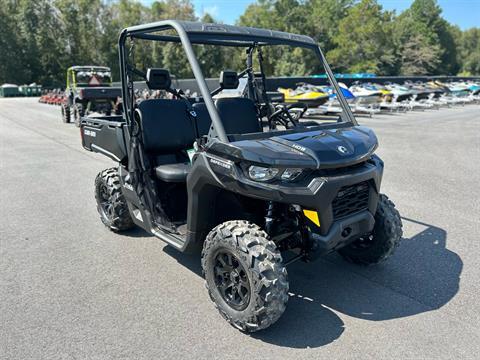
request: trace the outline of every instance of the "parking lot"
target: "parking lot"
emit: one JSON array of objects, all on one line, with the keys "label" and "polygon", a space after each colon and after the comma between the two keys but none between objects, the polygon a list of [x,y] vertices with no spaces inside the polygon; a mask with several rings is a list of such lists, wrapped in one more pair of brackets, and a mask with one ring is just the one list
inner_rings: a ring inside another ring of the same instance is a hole
[{"label": "parking lot", "polygon": [[0,99],[0,359],[108,359],[251,358],[255,359],[286,358],[408,358],[477,359],[480,353],[480,203],[478,196],[480,177],[480,105],[359,118],[360,123],[375,129],[380,142],[378,153],[386,163],[382,189],[396,204],[403,218],[405,239],[391,260],[377,267],[361,268],[345,263],[334,253],[312,264],[297,262],[288,267],[291,296],[286,312],[278,322],[265,331],[246,336],[228,325],[215,310],[203,285],[199,257],[180,254],[160,241],[139,230],[120,235],[108,231],[99,220],[93,193],[93,182],[98,171],[116,165],[107,158],[82,150],[78,127],[61,123],[60,108],[39,104],[35,98]]}]

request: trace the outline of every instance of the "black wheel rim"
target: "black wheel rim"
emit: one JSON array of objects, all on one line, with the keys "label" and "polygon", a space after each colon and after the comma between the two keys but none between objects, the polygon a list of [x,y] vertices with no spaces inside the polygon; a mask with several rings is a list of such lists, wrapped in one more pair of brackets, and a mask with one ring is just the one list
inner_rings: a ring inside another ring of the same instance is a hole
[{"label": "black wheel rim", "polygon": [[111,221],[113,218],[113,212],[114,210],[112,202],[110,200],[110,196],[107,187],[103,185],[100,188],[99,194],[100,206],[103,215],[107,220]]},{"label": "black wheel rim", "polygon": [[248,277],[245,269],[241,263],[234,254],[226,250],[222,250],[217,253],[214,259],[214,264],[213,268],[215,284],[223,300],[232,308],[236,310],[243,310],[249,305],[251,291]]}]

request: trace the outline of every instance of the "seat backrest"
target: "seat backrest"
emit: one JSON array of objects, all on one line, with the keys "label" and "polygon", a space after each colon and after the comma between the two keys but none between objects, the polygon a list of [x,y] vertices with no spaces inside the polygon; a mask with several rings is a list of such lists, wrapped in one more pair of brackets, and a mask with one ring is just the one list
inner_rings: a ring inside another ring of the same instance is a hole
[{"label": "seat backrest", "polygon": [[187,112],[187,107],[184,101],[180,100],[157,99],[143,100],[138,106],[141,116],[141,128],[143,140],[144,150],[152,155],[171,154],[192,147],[196,137],[194,125]]},{"label": "seat backrest", "polygon": [[251,99],[238,97],[236,98],[221,98],[216,101],[216,106],[224,127],[227,134],[242,134],[258,132],[262,131],[259,120],[257,116],[256,108],[254,103]]},{"label": "seat backrest", "polygon": [[200,136],[208,135],[211,125],[212,121],[207,109],[206,104],[202,102],[203,103],[194,103],[192,106],[193,110],[196,112],[197,116],[197,125],[198,131]]}]

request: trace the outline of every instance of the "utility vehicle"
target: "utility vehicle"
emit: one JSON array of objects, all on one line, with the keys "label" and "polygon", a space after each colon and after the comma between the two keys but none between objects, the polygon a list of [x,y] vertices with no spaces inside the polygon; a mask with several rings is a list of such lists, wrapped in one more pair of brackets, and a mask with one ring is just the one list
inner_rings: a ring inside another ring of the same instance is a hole
[{"label": "utility vehicle", "polygon": [[[248,332],[267,328],[279,318],[286,308],[289,287],[286,266],[296,260],[312,261],[320,255],[337,251],[348,261],[364,265],[375,264],[389,257],[402,238],[402,223],[394,204],[379,191],[384,164],[375,153],[378,141],[372,130],[358,125],[319,47],[311,37],[261,29],[169,20],[123,29],[119,39],[119,56],[124,115],[82,119],[81,130],[83,146],[88,150],[104,154],[115,161],[116,165],[99,173],[95,180],[95,195],[101,220],[112,231],[119,232],[138,226],[182,252],[198,250],[209,295],[222,316],[236,328]],[[302,122],[301,116],[292,116],[289,107],[271,105],[266,94],[262,49],[284,45],[302,48],[312,52],[324,68],[343,110],[337,119],[323,123]],[[173,89],[169,71],[162,68],[138,69],[132,55],[139,40],[177,43],[182,46],[201,93],[201,98],[189,99],[179,89]],[[208,88],[193,47],[199,45],[241,47],[246,61],[246,69],[239,73],[227,70],[221,71],[217,90]],[[143,79],[150,89],[170,92],[170,98],[136,101],[134,79]],[[221,91],[239,88],[239,77],[248,80],[244,96],[212,98]]]},{"label": "utility vehicle", "polygon": [[94,112],[110,115],[114,109],[117,98],[121,96],[121,90],[111,86],[111,72],[110,68],[101,66],[73,66],[67,69],[67,78],[65,94],[65,99],[61,106],[62,119],[64,123],[70,123],[72,115],[76,125],[80,127],[80,118]]}]

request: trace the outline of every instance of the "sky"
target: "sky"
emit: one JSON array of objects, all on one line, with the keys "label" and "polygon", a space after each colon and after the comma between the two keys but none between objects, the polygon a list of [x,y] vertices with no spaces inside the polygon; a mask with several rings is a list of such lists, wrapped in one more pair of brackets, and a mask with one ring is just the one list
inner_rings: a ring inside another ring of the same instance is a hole
[{"label": "sky", "polygon": [[[443,17],[451,23],[457,25],[463,30],[472,27],[480,27],[480,0],[437,0],[443,11]],[[234,24],[235,22],[244,11],[248,5],[255,2],[254,0],[192,0],[196,12],[199,17],[206,12],[210,13],[216,20],[229,24]],[[409,7],[413,0],[379,0],[379,2],[385,9],[394,10],[399,13]]]}]

